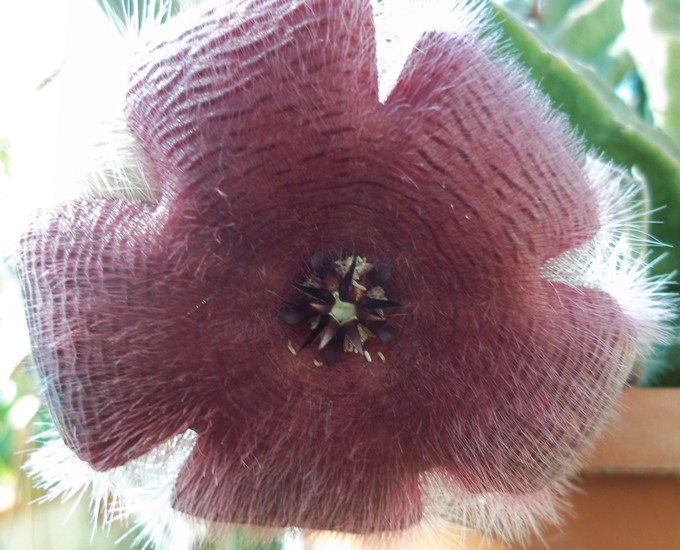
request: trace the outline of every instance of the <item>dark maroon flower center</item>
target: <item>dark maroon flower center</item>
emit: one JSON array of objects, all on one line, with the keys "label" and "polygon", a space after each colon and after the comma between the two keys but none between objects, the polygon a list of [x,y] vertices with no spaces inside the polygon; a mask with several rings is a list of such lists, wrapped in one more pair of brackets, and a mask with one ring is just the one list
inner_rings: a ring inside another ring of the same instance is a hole
[{"label": "dark maroon flower center", "polygon": [[396,332],[388,323],[385,315],[388,310],[403,307],[398,303],[387,299],[382,285],[392,276],[389,263],[371,263],[365,258],[356,255],[333,261],[325,253],[317,252],[312,255],[312,271],[304,282],[292,285],[305,299],[283,310],[278,316],[290,326],[309,322],[310,332],[297,351],[297,354],[318,340],[318,349],[323,350],[326,363],[331,367],[340,360],[343,353],[357,353],[363,356],[367,361],[371,361],[371,356],[364,348],[364,342],[369,338],[374,337],[382,341],[388,341],[396,338]]}]

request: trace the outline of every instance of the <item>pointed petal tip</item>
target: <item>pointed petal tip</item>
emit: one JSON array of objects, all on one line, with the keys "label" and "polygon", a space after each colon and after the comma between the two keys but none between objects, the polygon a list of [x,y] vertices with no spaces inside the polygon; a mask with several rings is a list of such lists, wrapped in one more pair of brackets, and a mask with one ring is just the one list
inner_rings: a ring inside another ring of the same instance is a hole
[{"label": "pointed petal tip", "polygon": [[400,308],[404,307],[404,305],[394,301],[390,300],[366,297],[361,300],[361,307],[371,309],[381,309]]},{"label": "pointed petal tip", "polygon": [[355,274],[357,256],[355,255],[349,268],[343,278],[340,284],[339,289],[339,295],[341,300],[346,301],[351,301],[351,291],[353,286],[354,272]]},{"label": "pointed petal tip", "polygon": [[358,327],[358,324],[356,320],[352,320],[344,325],[347,336],[352,344],[355,348],[359,354],[364,355],[364,351],[362,342]]},{"label": "pointed petal tip", "polygon": [[331,341],[335,336],[338,330],[339,326],[337,322],[333,319],[330,319],[321,334],[318,349],[324,349]]},{"label": "pointed petal tip", "polygon": [[292,286],[296,290],[307,297],[318,301],[325,305],[332,305],[335,301],[331,292],[326,289],[314,287],[297,283],[293,283]]},{"label": "pointed petal tip", "polygon": [[313,329],[300,347],[297,351],[297,353],[300,353],[316,340],[317,338],[322,332],[325,329],[328,322],[326,319],[321,319],[318,325]]}]

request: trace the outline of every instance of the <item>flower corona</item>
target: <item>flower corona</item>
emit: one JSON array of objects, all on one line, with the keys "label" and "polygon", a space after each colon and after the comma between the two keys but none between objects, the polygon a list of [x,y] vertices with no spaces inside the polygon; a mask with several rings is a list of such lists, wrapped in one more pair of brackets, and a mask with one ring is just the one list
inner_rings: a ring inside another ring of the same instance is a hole
[{"label": "flower corona", "polygon": [[399,303],[386,299],[384,290],[380,285],[389,279],[391,272],[389,264],[379,263],[374,266],[362,258],[354,256],[343,261],[332,262],[328,256],[317,251],[312,258],[313,273],[304,284],[293,284],[294,288],[309,301],[281,311],[280,318],[290,325],[311,321],[311,331],[298,352],[319,339],[319,349],[325,350],[325,359],[330,367],[339,361],[343,352],[356,352],[369,361],[371,357],[363,345],[370,335],[384,341],[392,340],[397,334],[386,321],[385,311],[403,307]]}]

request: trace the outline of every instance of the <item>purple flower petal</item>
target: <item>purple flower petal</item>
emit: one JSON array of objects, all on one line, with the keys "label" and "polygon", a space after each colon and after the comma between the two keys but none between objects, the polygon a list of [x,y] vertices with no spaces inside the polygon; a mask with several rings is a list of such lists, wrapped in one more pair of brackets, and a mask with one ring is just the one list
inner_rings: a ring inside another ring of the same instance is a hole
[{"label": "purple flower petal", "polygon": [[[159,277],[167,269],[165,252],[153,243],[153,215],[147,206],[101,201],[79,201],[60,207],[23,238],[21,272],[24,282],[35,358],[44,384],[48,405],[63,438],[80,457],[99,469],[106,469],[126,463],[173,436],[186,430],[192,418],[181,413],[188,410],[184,402],[187,387],[196,382],[187,366],[194,363],[194,350],[186,348],[184,340],[175,338],[178,333],[184,333],[188,339],[197,337],[198,325],[186,314],[187,302]],[[154,315],[159,300],[166,305],[163,317]],[[153,327],[149,332],[140,331],[141,326]]]},{"label": "purple flower petal", "polygon": [[571,141],[563,120],[557,118],[547,121],[546,106],[535,97],[536,91],[521,84],[504,68],[489,58],[487,52],[465,37],[432,32],[418,42],[386,104],[398,123],[404,144],[401,154],[394,159],[396,167],[428,197],[424,207],[429,207],[423,216],[436,230],[440,246],[450,254],[468,254],[461,263],[496,275],[492,262],[500,269],[538,267],[548,259],[576,246],[595,234],[599,227],[594,193],[585,178],[580,152]]},{"label": "purple flower petal", "polygon": [[572,457],[579,454],[611,408],[626,379],[626,370],[618,367],[633,361],[635,329],[614,301],[601,291],[540,282],[535,294],[523,293],[521,302],[512,293],[498,298],[497,303],[484,304],[485,324],[475,323],[472,315],[459,315],[462,322],[452,325],[448,341],[449,359],[431,360],[428,377],[448,382],[431,386],[431,417],[422,433],[421,447],[430,448],[435,465],[445,467],[469,492],[522,494],[538,491],[564,476]]},{"label": "purple flower petal", "polygon": [[377,100],[374,33],[368,0],[347,3],[329,0],[302,2],[290,0],[279,2],[244,2],[237,6],[229,2],[209,2],[189,20],[169,24],[163,40],[149,47],[132,73],[127,103],[127,115],[131,131],[139,139],[160,176],[162,188],[173,195],[185,191],[217,197],[217,191],[229,198],[240,193],[257,193],[261,200],[267,184],[287,180],[303,186],[299,180],[300,166],[327,153],[331,143],[339,154],[346,133],[351,145],[364,114]]},{"label": "purple flower petal", "polygon": [[[421,518],[420,491],[417,470],[407,473],[406,464],[383,461],[384,453],[375,454],[366,447],[358,447],[358,442],[349,433],[357,428],[348,417],[347,436],[342,436],[342,427],[336,424],[332,416],[337,405],[326,398],[307,395],[284,419],[274,418],[270,409],[248,423],[248,433],[214,433],[200,440],[178,478],[174,504],[179,511],[218,522],[278,527],[295,526],[358,533],[368,533],[407,528]],[[376,433],[374,443],[391,443],[382,440],[382,433]],[[373,423],[367,422],[363,428],[367,433]],[[320,420],[311,424],[306,421],[316,416]],[[290,461],[291,452],[296,455],[295,463]],[[205,479],[215,480],[206,485]]]}]

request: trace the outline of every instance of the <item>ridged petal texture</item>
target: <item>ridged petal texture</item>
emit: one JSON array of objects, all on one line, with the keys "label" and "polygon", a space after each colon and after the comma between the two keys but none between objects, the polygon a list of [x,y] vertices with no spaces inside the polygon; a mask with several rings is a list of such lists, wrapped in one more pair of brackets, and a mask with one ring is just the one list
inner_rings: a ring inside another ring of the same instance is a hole
[{"label": "ridged petal texture", "polygon": [[[175,510],[210,522],[370,533],[397,531],[436,517],[483,523],[458,509],[474,495],[530,501],[555,489],[599,427],[622,388],[638,348],[636,322],[602,286],[569,284],[544,276],[545,263],[594,239],[603,226],[602,199],[587,171],[585,154],[564,123],[503,56],[493,56],[493,42],[474,33],[432,32],[420,37],[386,101],[379,102],[374,22],[369,1],[313,0],[255,0],[238,2],[207,2],[170,21],[139,53],[131,69],[125,117],[143,155],[139,161],[158,198],[141,204],[115,198],[71,201],[42,216],[22,240],[19,267],[37,364],[51,413],[66,445],[97,472],[119,468],[191,429],[197,443],[177,474],[170,503]],[[309,327],[289,327],[276,315],[298,297],[293,287],[318,249],[341,259],[354,255],[392,264],[385,292],[405,307],[391,318],[399,337],[387,343],[370,338],[365,344],[374,361],[347,352],[334,368],[315,365],[315,351],[292,354],[288,343],[301,341]]]}]

